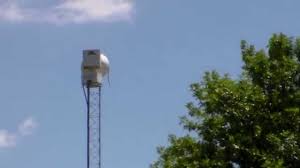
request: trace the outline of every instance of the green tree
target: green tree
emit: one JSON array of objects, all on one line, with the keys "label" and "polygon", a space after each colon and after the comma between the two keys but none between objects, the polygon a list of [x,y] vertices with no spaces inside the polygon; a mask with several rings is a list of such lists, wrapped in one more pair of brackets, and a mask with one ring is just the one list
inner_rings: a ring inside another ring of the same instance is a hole
[{"label": "green tree", "polygon": [[256,50],[254,46],[248,44],[244,41],[241,42],[241,48],[242,58],[244,63],[241,77],[235,80],[226,75],[221,75],[215,71],[205,73],[202,82],[191,84],[191,90],[195,99],[195,102],[187,104],[188,114],[180,119],[184,129],[189,130],[189,134],[183,137],[169,136],[169,145],[158,149],[159,157],[157,161],[150,166],[153,168],[195,168],[216,167],[267,168],[282,168],[280,167],[296,168],[300,167],[300,49],[300,39],[290,38],[283,34],[275,34],[270,38],[267,50]]}]

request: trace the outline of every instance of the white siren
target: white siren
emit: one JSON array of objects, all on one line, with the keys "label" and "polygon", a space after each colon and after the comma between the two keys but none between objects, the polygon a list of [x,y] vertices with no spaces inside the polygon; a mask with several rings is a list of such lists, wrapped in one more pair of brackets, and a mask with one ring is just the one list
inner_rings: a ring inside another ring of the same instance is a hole
[{"label": "white siren", "polygon": [[100,86],[102,82],[104,77],[107,75],[109,75],[109,61],[107,57],[98,50],[96,49],[92,49],[94,50],[84,50],[83,53],[83,59],[81,68],[82,76],[82,84],[91,87],[98,87]]}]

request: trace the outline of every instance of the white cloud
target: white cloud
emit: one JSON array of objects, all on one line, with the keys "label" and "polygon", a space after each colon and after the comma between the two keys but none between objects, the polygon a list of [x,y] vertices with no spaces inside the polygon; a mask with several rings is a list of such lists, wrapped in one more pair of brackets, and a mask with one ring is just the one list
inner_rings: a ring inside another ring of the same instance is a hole
[{"label": "white cloud", "polygon": [[35,129],[36,129],[37,125],[36,121],[31,117],[29,118],[28,118],[22,122],[19,126],[19,130],[18,130],[20,134],[20,135],[24,136],[29,135],[31,135]]},{"label": "white cloud", "polygon": [[31,117],[29,117],[21,122],[18,127],[18,131],[16,132],[9,132],[9,131],[4,129],[0,129],[0,149],[3,148],[8,148],[15,147],[17,144],[17,142],[21,137],[31,135],[34,131],[36,129],[37,125],[36,121]]},{"label": "white cloud", "polygon": [[16,135],[10,133],[6,130],[0,130],[0,150],[1,148],[5,148],[14,147],[16,144]]},{"label": "white cloud", "polygon": [[41,8],[26,7],[22,6],[15,0],[3,2],[0,1],[0,20],[16,22],[23,22],[27,21],[34,22],[48,22],[57,24],[68,23],[81,23],[90,22],[105,21],[124,20],[129,19],[133,9],[133,4],[132,0],[61,0],[60,3],[50,7],[41,9]]},{"label": "white cloud", "polygon": [[12,3],[10,4],[2,5],[0,8],[0,18],[2,19],[14,21],[19,21],[24,19],[25,18],[25,14],[23,13],[22,12],[19,8],[19,7]]}]

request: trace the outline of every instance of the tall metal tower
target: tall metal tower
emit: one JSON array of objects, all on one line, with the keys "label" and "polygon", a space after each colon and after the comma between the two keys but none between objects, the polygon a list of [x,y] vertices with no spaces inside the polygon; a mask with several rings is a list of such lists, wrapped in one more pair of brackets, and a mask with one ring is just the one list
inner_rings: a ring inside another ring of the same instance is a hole
[{"label": "tall metal tower", "polygon": [[106,56],[100,53],[100,50],[83,50],[83,59],[81,68],[82,74],[81,79],[82,77],[82,85],[86,101],[87,109],[87,168],[101,168],[102,164],[101,159],[101,87],[103,78],[109,71],[109,62]]}]

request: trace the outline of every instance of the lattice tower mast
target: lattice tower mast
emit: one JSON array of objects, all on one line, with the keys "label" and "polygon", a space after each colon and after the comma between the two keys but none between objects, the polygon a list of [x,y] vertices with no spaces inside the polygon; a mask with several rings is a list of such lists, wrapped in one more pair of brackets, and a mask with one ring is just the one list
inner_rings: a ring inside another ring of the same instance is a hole
[{"label": "lattice tower mast", "polygon": [[100,50],[83,50],[83,59],[81,68],[82,74],[82,85],[86,101],[87,109],[87,168],[101,168],[102,164],[101,157],[101,89],[103,77],[109,72],[109,63],[107,57],[101,54]]}]

